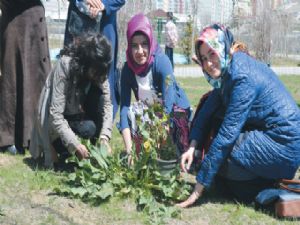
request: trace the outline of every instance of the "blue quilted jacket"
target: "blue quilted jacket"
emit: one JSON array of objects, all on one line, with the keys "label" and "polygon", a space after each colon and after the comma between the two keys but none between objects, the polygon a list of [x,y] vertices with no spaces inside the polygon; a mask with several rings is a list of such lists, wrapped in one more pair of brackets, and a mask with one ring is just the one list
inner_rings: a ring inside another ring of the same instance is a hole
[{"label": "blue quilted jacket", "polygon": [[[238,164],[258,176],[271,179],[285,178],[292,179],[300,164],[300,111],[297,105],[289,93],[273,71],[264,64],[241,52],[237,52],[233,56],[228,72],[224,77],[221,88],[213,91],[198,114],[190,135],[190,139],[194,139],[203,144],[203,135],[209,124],[210,118],[220,105],[225,109],[224,119],[217,134],[210,147],[209,151],[204,160],[197,176],[197,181],[207,187],[211,184],[215,175],[226,158],[230,157]],[[244,136],[242,141],[236,142],[240,135],[247,127],[248,129]]]}]

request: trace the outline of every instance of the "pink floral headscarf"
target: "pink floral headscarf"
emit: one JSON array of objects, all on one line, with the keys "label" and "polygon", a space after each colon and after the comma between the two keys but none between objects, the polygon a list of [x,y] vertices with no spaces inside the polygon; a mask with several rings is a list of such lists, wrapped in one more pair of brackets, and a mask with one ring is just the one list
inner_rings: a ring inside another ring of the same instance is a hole
[{"label": "pink floral headscarf", "polygon": [[212,25],[205,28],[201,31],[199,36],[195,43],[195,51],[198,59],[202,66],[201,56],[200,58],[199,49],[201,45],[201,44],[205,42],[219,57],[221,66],[221,77],[217,79],[215,79],[211,78],[209,74],[205,71],[203,69],[203,72],[206,78],[210,84],[214,87],[219,88],[220,86],[221,81],[222,77],[227,70],[228,65],[230,61],[230,48],[233,42],[233,36],[231,32],[225,27],[221,25],[215,24]]}]

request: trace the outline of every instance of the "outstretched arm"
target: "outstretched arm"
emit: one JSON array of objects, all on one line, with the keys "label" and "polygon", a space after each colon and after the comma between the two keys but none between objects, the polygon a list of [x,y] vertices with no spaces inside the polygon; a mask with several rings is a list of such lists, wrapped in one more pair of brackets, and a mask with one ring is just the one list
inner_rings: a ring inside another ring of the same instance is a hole
[{"label": "outstretched arm", "polygon": [[190,206],[194,204],[199,197],[201,197],[202,193],[203,193],[204,187],[202,184],[198,183],[197,183],[194,188],[194,190],[188,199],[183,202],[182,202],[178,204],[175,205],[182,208],[185,208]]},{"label": "outstretched arm", "polygon": [[132,89],[129,81],[130,77],[130,72],[128,66],[125,64],[122,70],[121,79],[121,88],[120,117],[120,130],[121,130],[125,146],[127,153],[131,153],[132,144],[130,130],[128,119],[128,111],[130,106],[131,100],[131,89]]},{"label": "outstretched arm", "polygon": [[109,140],[111,137],[112,128],[113,120],[113,108],[110,95],[110,89],[108,80],[104,80],[106,81],[102,84],[101,83],[101,87],[103,94],[103,109],[101,110],[103,121],[102,130],[101,128],[100,138],[105,138],[106,136]]},{"label": "outstretched arm", "polygon": [[241,130],[245,123],[254,100],[256,99],[257,92],[256,90],[257,86],[253,80],[253,78],[244,74],[239,74],[234,77],[232,91],[230,95],[230,101],[226,111],[224,119],[216,137],[213,141],[207,154],[203,162],[200,170],[197,176],[197,181],[202,184],[206,187],[209,187],[212,182],[215,175],[218,172],[219,168],[232,149],[236,140],[240,134]]}]

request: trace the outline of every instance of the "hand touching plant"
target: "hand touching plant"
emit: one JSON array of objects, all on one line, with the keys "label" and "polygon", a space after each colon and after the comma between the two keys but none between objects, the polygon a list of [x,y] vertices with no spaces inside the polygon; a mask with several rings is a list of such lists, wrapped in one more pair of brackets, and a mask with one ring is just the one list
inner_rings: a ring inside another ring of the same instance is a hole
[{"label": "hand touching plant", "polygon": [[182,208],[190,207],[188,206],[190,206],[194,204],[199,197],[201,197],[202,193],[204,189],[204,186],[202,184],[198,183],[195,186],[194,190],[188,199],[178,204],[175,205]]},{"label": "hand touching plant", "polygon": [[75,153],[78,159],[81,160],[89,157],[89,152],[86,147],[85,145],[81,144],[80,144],[76,147],[76,151]]}]

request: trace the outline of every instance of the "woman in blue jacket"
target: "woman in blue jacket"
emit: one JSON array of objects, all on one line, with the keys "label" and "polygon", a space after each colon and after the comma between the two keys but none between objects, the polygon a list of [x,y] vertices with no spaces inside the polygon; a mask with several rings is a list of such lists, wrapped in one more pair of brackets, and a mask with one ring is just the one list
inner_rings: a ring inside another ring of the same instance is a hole
[{"label": "woman in blue jacket", "polygon": [[[204,133],[213,122],[212,119],[217,112],[224,111],[223,119],[209,150],[202,163],[196,179],[197,183],[193,192],[187,200],[179,204],[180,207],[187,207],[194,203],[201,195],[204,189],[210,186],[216,175],[223,184],[221,189],[227,189],[238,200],[248,202],[252,200],[260,190],[274,184],[276,180],[281,178],[292,179],[300,164],[300,111],[296,103],[273,71],[266,65],[260,62],[243,52],[237,51],[230,57],[230,51],[233,41],[233,37],[229,30],[222,26],[215,24],[204,29],[195,43],[195,49],[197,57],[202,67],[205,77],[214,88],[195,119],[190,135],[190,148],[182,157],[181,166],[185,172],[191,166],[196,145],[201,146],[204,141]],[[187,167],[184,166],[187,161]]]},{"label": "woman in blue jacket", "polygon": [[[150,104],[160,98],[161,98],[166,112],[171,113],[175,106],[183,110],[186,116],[186,121],[185,125],[188,132],[188,119],[191,113],[189,102],[184,92],[176,83],[171,63],[166,55],[162,53],[161,49],[154,39],[152,28],[149,19],[142,14],[137,14],[128,22],[127,35],[128,47],[126,53],[126,58],[127,60],[122,70],[121,79],[121,100],[120,123],[120,128],[124,141],[126,150],[129,155],[131,153],[132,145],[131,133],[128,116],[129,109],[131,105],[131,91],[133,91],[136,99],[148,102]],[[188,147],[188,133],[181,133],[182,140],[181,143],[177,142],[177,147],[179,151],[185,151]],[[183,138],[185,134],[187,138]]]}]

